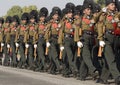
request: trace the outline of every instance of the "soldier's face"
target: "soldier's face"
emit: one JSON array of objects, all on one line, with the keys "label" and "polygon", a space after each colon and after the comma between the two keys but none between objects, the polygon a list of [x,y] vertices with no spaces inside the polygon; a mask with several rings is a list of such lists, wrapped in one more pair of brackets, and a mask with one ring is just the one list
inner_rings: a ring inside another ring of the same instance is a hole
[{"label": "soldier's face", "polygon": [[28,22],[26,20],[22,20],[22,23],[26,24],[24,23]]},{"label": "soldier's face", "polygon": [[11,24],[15,25],[18,23],[14,22]]},{"label": "soldier's face", "polygon": [[68,18],[72,18],[73,14],[74,13],[68,13],[67,16]]},{"label": "soldier's face", "polygon": [[33,18],[29,20],[31,21],[29,22],[34,23],[35,21],[35,19]]},{"label": "soldier's face", "polygon": [[9,23],[7,21],[6,26],[7,26],[11,23]]},{"label": "soldier's face", "polygon": [[54,20],[57,20],[59,16],[57,15],[59,14],[54,14],[53,17]]},{"label": "soldier's face", "polygon": [[41,21],[45,21],[45,17],[43,16],[44,17],[40,17],[39,20]]},{"label": "soldier's face", "polygon": [[115,3],[111,3],[108,5],[108,9],[112,11],[116,10],[115,9]]},{"label": "soldier's face", "polygon": [[90,8],[86,8],[83,12],[84,14],[89,15],[91,14],[91,9]]},{"label": "soldier's face", "polygon": [[79,15],[75,15],[74,17],[75,19],[79,19],[81,17]]}]

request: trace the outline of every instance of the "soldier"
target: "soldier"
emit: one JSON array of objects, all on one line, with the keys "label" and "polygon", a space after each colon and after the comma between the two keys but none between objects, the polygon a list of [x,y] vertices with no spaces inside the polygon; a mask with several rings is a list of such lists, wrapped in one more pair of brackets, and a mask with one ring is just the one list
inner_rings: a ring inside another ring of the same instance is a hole
[{"label": "soldier", "polygon": [[11,63],[9,62],[10,60],[10,55],[9,57],[10,49],[10,29],[11,17],[9,15],[6,19],[6,20],[3,27],[3,31],[4,35],[3,36],[4,50],[5,57],[4,61],[4,65],[7,66]]},{"label": "soldier", "polygon": [[15,43],[16,41],[15,40],[17,35],[16,34],[16,30],[18,29],[19,21],[19,17],[16,15],[15,14],[12,18],[12,22],[10,26],[10,38],[11,42],[10,40],[11,52],[11,56],[12,60],[11,65],[12,67],[16,67],[17,66],[17,62],[16,51]]},{"label": "soldier", "polygon": [[1,16],[0,19],[0,39],[1,47],[0,52],[2,52],[2,49],[4,45],[3,42],[3,31],[2,27],[3,27],[4,20]]},{"label": "soldier", "polygon": [[80,36],[80,41],[77,42],[77,44],[79,48],[82,48],[82,59],[80,69],[80,80],[85,80],[86,76],[87,78],[88,70],[89,72],[93,78],[96,78],[97,74],[98,76],[98,72],[97,70],[94,66],[91,59],[91,51],[94,44],[94,23],[95,23],[91,16],[91,10],[93,2],[91,1],[92,2],[90,2],[85,3],[84,1],[83,8],[83,13],[81,25],[82,33],[81,38]]},{"label": "soldier", "polygon": [[26,38],[28,35],[28,26],[29,14],[27,13],[23,13],[21,17],[21,22],[19,27],[16,31],[16,36],[17,34],[16,39],[15,43],[16,42],[15,44],[17,48],[19,47],[19,48],[18,51],[19,49],[20,55],[20,59],[18,65],[19,68],[25,68],[26,63],[25,50],[25,43],[27,43],[27,39]]},{"label": "soldier", "polygon": [[29,27],[28,33],[29,37],[27,42],[29,42],[27,44],[29,45],[28,52],[28,60],[29,68],[27,69],[34,70],[35,66],[34,61],[34,57],[37,57],[33,55],[34,53],[34,49],[32,48],[35,48],[36,50],[37,46],[37,42],[36,38],[37,30],[37,22],[38,12],[36,10],[32,10],[30,13],[30,22],[28,27]]},{"label": "soldier", "polygon": [[45,46],[46,48],[45,40],[44,36],[45,36],[47,21],[46,23],[46,18],[48,14],[48,9],[44,7],[40,9],[39,16],[39,20],[37,29],[38,33],[38,37],[37,44],[38,48],[37,46],[37,52],[38,56],[37,61],[37,66],[38,66],[36,70],[37,71],[41,71],[45,69],[46,69],[45,56]]},{"label": "soldier", "polygon": [[[100,45],[103,49],[104,46],[104,51],[103,51],[107,65],[104,69],[106,70],[102,71],[103,74],[106,74],[106,72],[110,71],[110,72],[115,80],[115,84],[118,85],[120,84],[120,74],[116,66],[115,57],[115,55],[113,51],[113,46],[115,37],[114,32],[114,31],[116,28],[115,16],[117,15],[115,5],[115,1],[113,0],[106,0],[106,8],[103,9],[104,13],[100,16],[98,24],[99,25],[98,28],[98,33],[99,47]],[[109,76],[109,73],[108,75],[104,75],[104,78],[107,80]]]},{"label": "soldier", "polygon": [[49,72],[52,74],[56,74],[56,71],[60,71],[61,70],[60,65],[58,58],[59,52],[58,47],[59,49],[58,40],[58,35],[60,28],[60,20],[61,16],[60,18],[61,14],[61,11],[59,7],[53,7],[52,11],[50,15],[50,19],[51,18],[47,25],[46,37],[45,35],[46,39],[46,46],[49,47],[49,55],[51,64],[51,68]]},{"label": "soldier", "polygon": [[69,77],[70,74],[69,69],[71,70],[75,78],[77,73],[77,68],[74,62],[73,63],[74,53],[74,29],[75,31],[73,24],[74,23],[73,20],[73,15],[74,7],[75,7],[73,3],[68,3],[67,2],[66,7],[65,11],[66,9],[65,15],[62,20],[61,22],[62,24],[61,30],[59,36],[59,38],[60,50],[63,51],[64,54],[63,55],[69,60],[65,61],[67,60],[62,61],[65,63],[66,71],[63,76],[68,77]]},{"label": "soldier", "polygon": [[[81,59],[80,55],[81,57],[81,49],[77,46],[77,42],[81,39],[79,38],[81,35],[81,30],[80,26],[81,28],[80,24],[81,25],[82,11],[82,7],[83,6],[79,5],[75,7],[73,18],[74,18],[74,24],[73,22],[74,30],[74,34],[75,48],[75,56],[74,60],[78,70],[79,70],[79,72],[78,73],[81,71],[80,70]],[[79,79],[80,75],[79,74],[77,76],[78,78],[76,79]]]},{"label": "soldier", "polygon": [[119,63],[120,59],[120,55],[119,57],[120,53],[120,8],[119,4],[120,6],[120,1],[118,0],[116,1],[116,5],[118,12],[117,17],[116,15],[115,19],[117,23],[117,29],[116,27],[115,34],[116,36],[114,42],[115,40],[114,45],[115,53],[117,65],[119,72],[120,70],[120,66],[119,68],[120,64],[120,61]]},{"label": "soldier", "polygon": [[3,66],[4,57],[3,56],[3,52],[2,52],[4,44],[3,41],[3,31],[2,27],[3,27],[4,20],[1,16],[0,19],[0,44],[1,42],[0,46],[0,50],[1,56],[0,56],[2,59],[2,64]]}]

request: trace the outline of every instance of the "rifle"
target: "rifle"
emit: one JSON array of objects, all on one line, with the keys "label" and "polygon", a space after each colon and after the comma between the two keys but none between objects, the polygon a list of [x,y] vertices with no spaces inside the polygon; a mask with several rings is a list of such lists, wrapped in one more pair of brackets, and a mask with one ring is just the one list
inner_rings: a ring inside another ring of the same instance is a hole
[{"label": "rifle", "polygon": [[[80,57],[81,51],[80,47],[78,47],[77,52],[77,56]],[[80,27],[79,32],[79,36],[82,36],[82,29]]]},{"label": "rifle", "polygon": [[37,56],[36,52],[36,48],[34,48],[34,62],[36,60],[36,56]]},{"label": "rifle", "polygon": [[18,47],[16,47],[16,54],[18,51]]},{"label": "rifle", "polygon": [[0,52],[2,52],[3,48],[1,45]]},{"label": "rifle", "polygon": [[98,52],[98,57],[102,57],[103,46],[102,48],[100,45]]},{"label": "rifle", "polygon": [[29,48],[25,48],[25,55],[27,59],[28,49]]},{"label": "rifle", "polygon": [[62,57],[63,51],[60,51],[59,58],[61,61]]},{"label": "rifle", "polygon": [[81,50],[78,46],[77,52],[77,56],[80,57],[81,51]]},{"label": "rifle", "polygon": [[48,47],[46,47],[45,55],[48,55]]}]

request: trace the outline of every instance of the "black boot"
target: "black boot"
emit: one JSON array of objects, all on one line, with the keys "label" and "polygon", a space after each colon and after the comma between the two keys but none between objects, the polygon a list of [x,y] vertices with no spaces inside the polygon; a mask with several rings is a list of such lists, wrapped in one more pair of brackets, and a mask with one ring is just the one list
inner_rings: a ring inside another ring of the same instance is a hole
[{"label": "black boot", "polygon": [[110,83],[106,80],[103,80],[99,78],[98,78],[96,82],[97,83],[105,84],[109,84]]},{"label": "black boot", "polygon": [[118,76],[115,80],[115,85],[120,85],[120,76]]}]

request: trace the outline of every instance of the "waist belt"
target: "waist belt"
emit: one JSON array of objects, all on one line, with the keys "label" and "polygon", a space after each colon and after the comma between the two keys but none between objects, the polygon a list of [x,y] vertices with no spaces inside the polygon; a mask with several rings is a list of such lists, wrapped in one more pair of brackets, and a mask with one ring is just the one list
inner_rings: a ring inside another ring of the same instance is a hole
[{"label": "waist belt", "polygon": [[39,38],[43,38],[44,36],[44,34],[39,34]]},{"label": "waist belt", "polygon": [[111,34],[114,35],[114,33],[115,35],[114,30],[108,29],[106,29],[105,33]]},{"label": "waist belt", "polygon": [[52,38],[58,38],[58,35],[56,34],[51,35]]},{"label": "waist belt", "polygon": [[24,35],[20,35],[19,37],[24,37]]},{"label": "waist belt", "polygon": [[30,39],[33,39],[33,36],[29,36]]},{"label": "waist belt", "polygon": [[65,33],[65,38],[73,38],[73,35],[68,33]]},{"label": "waist belt", "polygon": [[15,37],[15,34],[9,36],[14,37]]},{"label": "waist belt", "polygon": [[92,35],[94,34],[94,32],[87,30],[85,30],[84,29],[83,34]]}]

